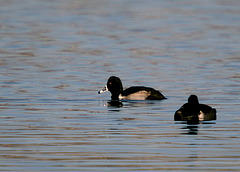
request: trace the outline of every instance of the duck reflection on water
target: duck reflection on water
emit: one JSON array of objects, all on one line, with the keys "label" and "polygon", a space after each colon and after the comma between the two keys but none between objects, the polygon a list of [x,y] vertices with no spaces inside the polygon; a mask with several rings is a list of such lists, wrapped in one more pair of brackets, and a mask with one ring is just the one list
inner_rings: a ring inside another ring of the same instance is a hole
[{"label": "duck reflection on water", "polygon": [[130,107],[142,107],[155,106],[153,105],[158,104],[158,102],[154,101],[149,101],[145,100],[147,101],[135,100],[137,101],[133,100],[111,100],[107,101],[101,101],[101,106],[114,107],[120,108],[121,107],[129,108]]},{"label": "duck reflection on water", "polygon": [[122,107],[123,105],[122,101],[116,100],[112,100],[107,102],[107,106],[118,107]]}]

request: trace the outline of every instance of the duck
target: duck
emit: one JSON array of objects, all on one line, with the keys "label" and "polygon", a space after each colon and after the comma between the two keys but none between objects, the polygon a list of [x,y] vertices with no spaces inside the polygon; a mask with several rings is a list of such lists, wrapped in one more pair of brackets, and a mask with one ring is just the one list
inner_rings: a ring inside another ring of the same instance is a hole
[{"label": "duck", "polygon": [[166,97],[162,95],[159,91],[154,89],[154,88],[142,86],[132,86],[124,90],[123,91],[123,86],[121,81],[119,77],[114,76],[110,76],[108,80],[106,85],[103,89],[98,92],[98,94],[100,94],[104,92],[109,91],[111,92],[111,99],[114,100],[161,100],[166,99]]},{"label": "duck", "polygon": [[196,95],[190,95],[188,99],[188,102],[186,103],[177,110],[174,115],[174,120],[177,121],[190,121],[194,120],[195,121],[212,120],[216,120],[216,113],[217,113],[216,109],[211,107],[211,106],[204,104],[200,104]]}]

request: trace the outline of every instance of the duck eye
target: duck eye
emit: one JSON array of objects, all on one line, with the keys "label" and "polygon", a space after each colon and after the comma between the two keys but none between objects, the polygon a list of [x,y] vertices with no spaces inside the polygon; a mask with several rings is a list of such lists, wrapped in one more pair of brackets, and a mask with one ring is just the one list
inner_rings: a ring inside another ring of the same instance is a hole
[{"label": "duck eye", "polygon": [[110,82],[109,84],[111,85],[113,83]]}]

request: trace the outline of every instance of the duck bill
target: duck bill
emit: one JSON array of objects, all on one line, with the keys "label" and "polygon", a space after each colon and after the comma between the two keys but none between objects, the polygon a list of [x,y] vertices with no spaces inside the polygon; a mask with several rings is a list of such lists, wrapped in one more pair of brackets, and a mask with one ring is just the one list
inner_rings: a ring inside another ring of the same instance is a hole
[{"label": "duck bill", "polygon": [[98,92],[98,94],[104,93],[104,92],[108,91],[107,84],[103,89]]}]

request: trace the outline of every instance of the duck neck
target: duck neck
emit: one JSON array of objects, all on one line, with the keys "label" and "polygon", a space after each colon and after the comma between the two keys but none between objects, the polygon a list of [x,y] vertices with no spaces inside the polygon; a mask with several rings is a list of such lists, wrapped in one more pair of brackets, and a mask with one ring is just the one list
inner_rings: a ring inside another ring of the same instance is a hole
[{"label": "duck neck", "polygon": [[112,94],[111,99],[114,100],[119,100],[119,94]]}]

